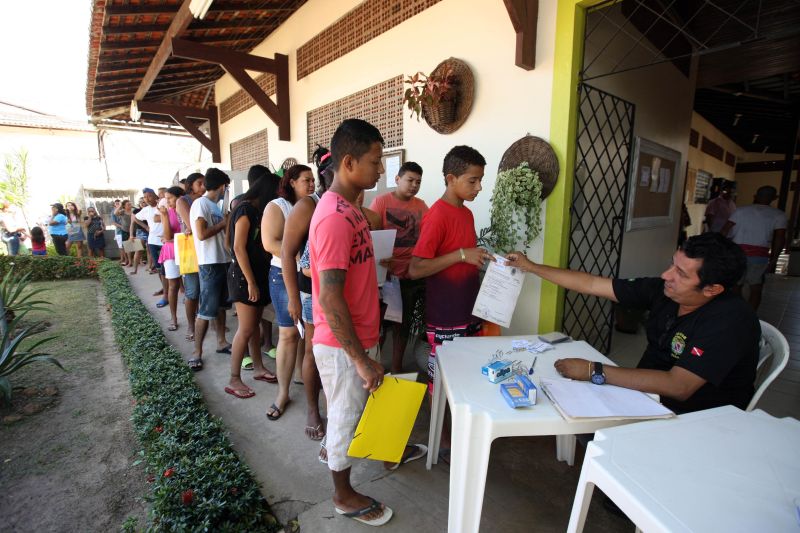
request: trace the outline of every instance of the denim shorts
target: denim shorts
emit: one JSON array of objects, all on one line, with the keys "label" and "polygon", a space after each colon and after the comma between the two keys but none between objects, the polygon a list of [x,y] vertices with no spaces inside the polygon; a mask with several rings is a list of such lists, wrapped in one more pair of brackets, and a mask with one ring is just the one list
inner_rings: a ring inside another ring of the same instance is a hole
[{"label": "denim shorts", "polygon": [[305,323],[313,325],[312,297],[313,295],[303,292],[300,293],[302,308],[302,318]]},{"label": "denim shorts", "polygon": [[293,327],[294,323],[288,311],[288,294],[284,282],[281,268],[274,266],[270,266],[269,277],[269,290],[271,299],[275,312],[276,321],[279,327]]},{"label": "denim shorts", "polygon": [[162,266],[159,262],[159,258],[162,246],[150,244],[148,242],[147,247],[148,253],[152,258],[154,268],[163,274]]},{"label": "denim shorts", "polygon": [[189,274],[182,275],[184,288],[184,293],[185,297],[191,300],[198,300],[200,295],[199,274],[197,273],[193,273]]},{"label": "denim shorts", "polygon": [[197,317],[206,320],[212,320],[216,318],[219,309],[227,309],[231,307],[228,301],[227,284],[227,263],[214,263],[216,264],[199,265],[200,296]]}]

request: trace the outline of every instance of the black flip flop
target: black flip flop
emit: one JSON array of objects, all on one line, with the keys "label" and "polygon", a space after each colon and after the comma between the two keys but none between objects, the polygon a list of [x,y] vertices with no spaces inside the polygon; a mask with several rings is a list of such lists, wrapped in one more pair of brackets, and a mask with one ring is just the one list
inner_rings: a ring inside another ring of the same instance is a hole
[{"label": "black flip flop", "polygon": [[231,354],[231,346],[229,346],[224,348],[216,350],[216,353],[221,354]]},{"label": "black flip flop", "polygon": [[190,369],[196,372],[202,370],[203,368],[203,361],[200,359],[194,358],[196,359],[192,359],[188,360],[188,365]]},{"label": "black flip flop", "polygon": [[[276,404],[273,403],[270,407],[270,409],[276,414],[272,414],[266,413],[267,418],[272,421],[276,421],[277,420],[282,416],[283,412],[284,411],[279,408],[278,408]],[[285,411],[287,404],[288,406],[288,401],[284,408]]]}]

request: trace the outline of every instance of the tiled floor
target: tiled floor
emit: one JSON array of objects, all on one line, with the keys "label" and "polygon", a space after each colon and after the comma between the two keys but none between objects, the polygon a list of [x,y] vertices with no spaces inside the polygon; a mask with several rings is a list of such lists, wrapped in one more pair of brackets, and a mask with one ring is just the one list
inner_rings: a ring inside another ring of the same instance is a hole
[{"label": "tiled floor", "polygon": [[[758,312],[759,318],[777,327],[786,338],[790,347],[790,359],[786,368],[763,395],[756,407],[778,417],[790,416],[800,420],[800,277],[795,277],[780,275],[769,275],[765,284],[762,302]],[[636,366],[646,345],[646,338],[642,327],[636,335],[617,332],[613,332],[612,343],[609,357],[622,366]]]}]

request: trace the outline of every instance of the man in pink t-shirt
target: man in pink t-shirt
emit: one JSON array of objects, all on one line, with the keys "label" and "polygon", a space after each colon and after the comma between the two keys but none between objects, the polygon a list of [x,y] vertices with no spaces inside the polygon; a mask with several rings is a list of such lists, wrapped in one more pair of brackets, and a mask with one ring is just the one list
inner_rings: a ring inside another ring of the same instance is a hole
[{"label": "man in pink t-shirt", "polygon": [[[376,128],[363,120],[347,119],[338,127],[331,141],[332,165],[334,169],[334,181],[317,205],[310,225],[309,238],[313,290],[312,295],[314,326],[313,351],[328,406],[328,422],[323,453],[319,456],[326,461],[332,474],[334,485],[333,502],[337,513],[369,525],[382,525],[392,517],[392,509],[354,490],[350,482],[351,459],[347,452],[370,392],[374,391],[383,383],[384,369],[376,359],[379,328],[378,291],[373,247],[368,223],[361,210],[354,206],[360,191],[374,187],[383,171],[382,158],[383,139]],[[427,449],[423,446],[409,446],[402,463],[424,456]]]},{"label": "man in pink t-shirt", "polygon": [[416,197],[421,185],[422,169],[416,162],[405,162],[400,168],[395,180],[397,186],[395,190],[376,197],[369,208],[381,216],[383,229],[393,229],[397,230],[392,256],[387,262],[389,272],[399,279],[402,302],[402,323],[392,322],[393,353],[391,369],[392,373],[401,373],[403,369],[403,357],[414,316],[414,311],[424,297],[425,283],[423,279],[413,280],[408,277],[408,270],[414,247],[419,237],[422,219],[428,209],[425,202]]}]

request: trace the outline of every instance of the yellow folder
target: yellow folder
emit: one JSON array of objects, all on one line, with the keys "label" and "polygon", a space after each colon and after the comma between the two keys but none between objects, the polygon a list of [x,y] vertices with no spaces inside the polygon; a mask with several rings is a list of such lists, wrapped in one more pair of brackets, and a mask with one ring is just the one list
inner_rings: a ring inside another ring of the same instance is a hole
[{"label": "yellow folder", "polygon": [[393,462],[399,462],[409,438],[426,389],[424,384],[397,378],[390,376],[386,376],[383,383],[369,398],[348,450],[348,456]]}]

